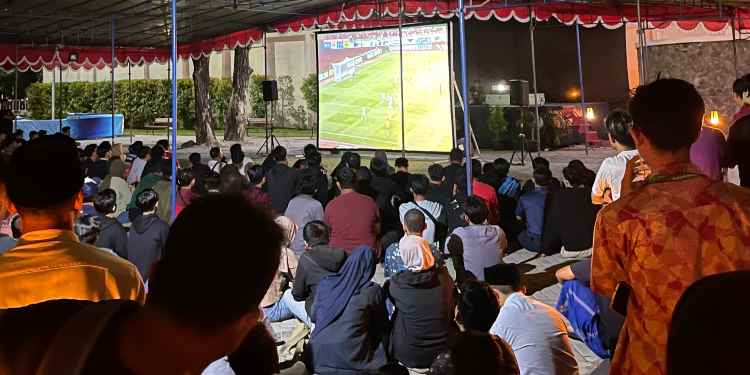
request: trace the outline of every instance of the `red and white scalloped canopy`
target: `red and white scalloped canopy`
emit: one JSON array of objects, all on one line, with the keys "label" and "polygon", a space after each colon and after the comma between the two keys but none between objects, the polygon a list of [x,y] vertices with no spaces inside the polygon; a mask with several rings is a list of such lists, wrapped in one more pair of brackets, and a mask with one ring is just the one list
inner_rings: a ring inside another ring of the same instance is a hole
[{"label": "red and white scalloped canopy", "polygon": [[[271,29],[282,33],[321,28],[356,29],[396,25],[399,21],[399,5],[403,4],[403,21],[408,22],[429,19],[450,19],[457,16],[458,1],[412,0],[402,1],[389,0],[380,2],[357,3],[320,10],[313,16],[296,16],[273,24]],[[552,4],[541,4],[528,7],[504,7],[505,1],[489,0],[481,3],[478,7],[467,9],[465,19],[528,22],[533,18],[541,22],[552,20],[568,25],[577,23],[586,27],[602,26],[610,29],[619,28],[627,22],[637,22],[637,8],[631,5],[624,5],[617,8],[598,5],[559,2]],[[112,63],[111,49],[107,47],[35,46],[0,44],[0,69],[6,70],[35,71],[60,65],[76,70],[81,69],[104,68]],[[710,31],[721,31],[730,26],[730,18],[738,29],[750,29],[750,9],[736,10],[736,18],[727,10],[727,14],[719,14],[716,9],[647,4],[641,6],[641,15],[652,27],[665,28],[675,25],[685,30],[692,30],[700,25]],[[253,27],[222,36],[188,44],[177,45],[180,58],[195,58],[225,49],[249,45],[262,39],[264,30],[260,27]],[[164,62],[168,61],[170,51],[164,48],[141,48],[117,47],[114,62],[119,65]],[[78,54],[77,62],[69,62],[69,56],[72,51]]]}]

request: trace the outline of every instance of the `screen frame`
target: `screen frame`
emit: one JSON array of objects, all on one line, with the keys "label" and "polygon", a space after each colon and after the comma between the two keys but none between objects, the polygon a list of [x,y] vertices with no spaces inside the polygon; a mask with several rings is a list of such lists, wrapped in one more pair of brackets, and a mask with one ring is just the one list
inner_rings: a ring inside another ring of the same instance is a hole
[{"label": "screen frame", "polygon": [[[449,64],[448,72],[449,92],[451,111],[451,136],[452,148],[456,148],[456,133],[455,104],[453,80],[454,75],[453,48],[453,23],[449,21],[439,20],[434,21],[409,23],[400,25],[403,28],[436,25],[446,25],[448,41],[447,42],[447,56]],[[318,98],[316,117],[316,145],[319,150],[334,152],[359,151],[376,151],[380,150],[390,152],[411,153],[422,153],[447,154],[451,151],[438,151],[408,150],[403,143],[401,149],[365,148],[320,148],[320,83],[318,80],[318,88],[316,94]],[[316,80],[320,78],[319,39],[319,35],[350,32],[363,32],[388,29],[399,29],[398,25],[394,26],[382,26],[357,29],[343,29],[322,30],[314,32],[316,45],[315,52]]]}]

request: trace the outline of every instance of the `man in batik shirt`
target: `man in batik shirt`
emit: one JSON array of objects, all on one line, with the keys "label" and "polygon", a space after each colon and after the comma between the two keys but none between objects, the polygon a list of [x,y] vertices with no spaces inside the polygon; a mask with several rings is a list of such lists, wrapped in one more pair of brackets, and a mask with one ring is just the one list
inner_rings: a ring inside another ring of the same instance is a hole
[{"label": "man in batik shirt", "polygon": [[619,200],[600,211],[595,230],[591,285],[594,291],[609,296],[613,295],[619,282],[625,283],[632,288],[628,301],[626,321],[612,363],[611,374],[652,375],[666,374],[666,355],[668,331],[675,305],[686,288],[699,279],[711,274],[750,268],[750,191],[727,183],[711,181],[690,163],[689,150],[701,130],[704,102],[692,84],[680,80],[667,79],[656,81],[639,89],[631,101],[630,108],[634,123],[631,133],[641,156],[653,173],[648,179]]}]

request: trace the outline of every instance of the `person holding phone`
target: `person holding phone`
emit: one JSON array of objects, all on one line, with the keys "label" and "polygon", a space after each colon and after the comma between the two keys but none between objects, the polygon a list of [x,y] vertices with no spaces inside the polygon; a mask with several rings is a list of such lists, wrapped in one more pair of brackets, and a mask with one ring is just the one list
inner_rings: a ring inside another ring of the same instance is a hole
[{"label": "person holding phone", "polygon": [[[661,79],[639,88],[628,106],[634,122],[630,132],[642,160],[634,158],[628,163],[620,199],[604,207],[598,216],[595,228],[592,263],[591,288],[595,292],[613,299],[613,308],[627,314],[612,363],[610,374],[646,375],[666,374],[666,351],[669,326],[676,303],[687,287],[700,278],[717,273],[750,268],[750,253],[746,250],[750,241],[750,191],[727,183],[712,181],[690,162],[690,148],[699,135],[705,110],[703,99],[691,83],[674,79]],[[649,176],[639,181],[635,178],[637,174]]]}]

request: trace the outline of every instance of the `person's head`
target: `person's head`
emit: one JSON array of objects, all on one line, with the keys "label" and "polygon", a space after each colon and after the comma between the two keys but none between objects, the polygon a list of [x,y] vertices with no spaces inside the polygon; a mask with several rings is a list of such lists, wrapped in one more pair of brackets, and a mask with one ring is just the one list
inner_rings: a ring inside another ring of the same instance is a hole
[{"label": "person's head", "polygon": [[506,159],[502,158],[498,158],[494,160],[493,165],[495,169],[496,172],[500,178],[505,178],[509,174],[511,165],[509,161]]},{"label": "person's head", "polygon": [[[83,203],[82,189],[84,177],[76,145],[72,139],[60,134],[56,134],[27,143],[17,149],[11,157],[7,173],[6,187],[8,198],[24,219],[25,232],[30,228],[38,229],[72,229],[73,222]],[[52,168],[39,168],[46,165]]]},{"label": "person's head", "polygon": [[312,144],[308,144],[304,146],[303,150],[303,154],[305,158],[306,158],[314,152],[318,152],[318,148],[314,145]]},{"label": "person's head", "polygon": [[61,131],[63,135],[70,136],[71,136],[71,128],[68,126],[64,126]]},{"label": "person's head", "polygon": [[550,168],[550,163],[546,158],[540,157],[535,157],[532,161],[532,169],[536,169],[540,167],[544,167],[548,169]]},{"label": "person's head", "polygon": [[417,235],[421,235],[426,228],[426,221],[424,213],[417,209],[409,209],[404,216],[404,221],[403,228],[406,233],[411,234]]},{"label": "person's head", "polygon": [[161,150],[167,151],[170,149],[169,144],[169,140],[167,139],[162,139],[158,141],[157,141],[156,145],[161,147],[163,149]]},{"label": "person's head", "polygon": [[118,158],[122,159],[125,155],[125,153],[124,148],[122,143],[114,143],[112,147],[112,154],[111,154],[113,158]]},{"label": "person's head", "polygon": [[265,181],[265,174],[263,169],[261,165],[248,165],[245,170],[249,183],[253,186],[260,187]]},{"label": "person's head", "polygon": [[357,189],[360,191],[371,189],[372,175],[368,167],[362,166],[355,170],[355,177]]},{"label": "person's head", "polygon": [[443,166],[439,164],[435,163],[428,167],[428,172],[429,178],[431,182],[437,184],[442,183],[445,179],[445,174]]},{"label": "person's head", "polygon": [[22,227],[22,220],[20,215],[16,215],[12,218],[11,223],[11,233],[14,239],[19,239],[22,235],[23,234]]},{"label": "person's head", "polygon": [[281,146],[276,146],[272,151],[273,159],[277,162],[285,162],[287,159],[287,151],[285,147]]},{"label": "person's head", "polygon": [[213,171],[209,171],[203,178],[203,191],[210,194],[215,194],[220,192],[221,179],[219,173]]},{"label": "person's head", "polygon": [[354,189],[356,180],[356,176],[354,170],[347,167],[340,168],[336,176],[337,183],[340,190],[347,189]]},{"label": "person's head", "polygon": [[596,175],[593,171],[589,170],[580,160],[574,160],[569,163],[569,165],[563,169],[563,175],[564,177],[572,187],[580,187],[585,186],[589,187],[593,186]]},{"label": "person's head", "polygon": [[241,144],[233,144],[230,148],[230,156],[232,163],[233,164],[242,165],[243,162],[245,157],[245,153],[243,152]]},{"label": "person's head", "polygon": [[497,176],[497,172],[495,168],[493,163],[485,163],[482,168],[482,172],[483,176],[487,177],[490,176]]},{"label": "person's head", "polygon": [[193,168],[184,168],[179,170],[177,174],[177,178],[176,182],[179,187],[185,189],[192,189],[196,180]]},{"label": "person's head", "polygon": [[151,148],[148,146],[144,146],[142,147],[141,147],[137,155],[138,158],[144,160],[149,160],[151,156]]},{"label": "person's head", "polygon": [[613,148],[619,151],[630,150],[635,149],[635,144],[633,139],[630,134],[630,129],[632,128],[633,122],[632,118],[629,113],[623,110],[615,110],[608,115],[605,121],[605,125],[608,132],[609,141]]},{"label": "person's head", "polygon": [[750,75],[746,75],[742,77],[735,80],[732,86],[735,101],[738,106],[741,106],[750,104]]},{"label": "person's head", "polygon": [[374,153],[373,159],[380,159],[386,163],[387,165],[388,161],[388,158],[387,153],[383,150],[376,150]]},{"label": "person's head", "polygon": [[84,156],[93,160],[97,159],[96,158],[97,145],[95,144],[88,144],[84,149]]},{"label": "person's head", "polygon": [[306,169],[300,172],[299,185],[299,193],[307,195],[314,195],[318,190],[318,176],[316,172],[311,169]]},{"label": "person's head", "polygon": [[128,148],[128,152],[133,155],[136,156],[137,156],[143,146],[143,142],[141,141],[134,141]]},{"label": "person's head", "polygon": [[220,173],[220,185],[219,189],[222,194],[240,194],[246,187],[246,182],[245,177],[241,175],[235,165],[231,165],[222,169]]},{"label": "person's head", "polygon": [[104,189],[96,194],[93,200],[94,207],[97,213],[104,215],[109,215],[114,213],[116,209],[116,192],[112,189]]},{"label": "person's head", "polygon": [[33,140],[38,138],[39,136],[38,132],[33,130],[29,132],[29,140]]},{"label": "person's head", "polygon": [[513,351],[510,345],[497,336],[486,332],[472,331],[466,331],[458,334],[452,339],[447,350],[437,356],[429,370],[429,375],[454,375],[475,374],[498,375],[520,375],[520,370]]},{"label": "person's head", "polygon": [[539,187],[546,187],[551,183],[552,177],[551,171],[546,167],[540,166],[534,169],[533,178],[535,185]]},{"label": "person's head", "polygon": [[216,160],[221,160],[222,156],[221,149],[218,147],[212,147],[209,152],[209,155],[211,159]]},{"label": "person's head", "polygon": [[463,162],[464,158],[464,154],[462,150],[458,148],[453,148],[450,152],[449,158],[451,163],[461,165]]},{"label": "person's head", "polygon": [[471,159],[472,178],[477,179],[481,177],[483,172],[482,165],[481,161],[478,159]]},{"label": "person's head", "polygon": [[358,153],[352,152],[347,160],[347,164],[349,168],[356,170],[361,166],[361,157]]},{"label": "person's head", "polygon": [[409,163],[408,159],[403,157],[400,157],[396,159],[394,164],[397,171],[406,172],[410,171],[409,170]]},{"label": "person's head", "polygon": [[303,170],[308,168],[308,166],[307,159],[299,159],[294,163],[292,168],[298,170]]},{"label": "person's head", "polygon": [[145,214],[152,213],[156,210],[158,203],[159,199],[157,194],[154,190],[150,189],[145,189],[137,195],[136,202],[136,206]]},{"label": "person's head", "polygon": [[500,304],[502,305],[506,297],[513,293],[519,292],[524,293],[526,292],[526,288],[522,274],[517,264],[499,264],[494,266],[490,275],[485,274],[486,278],[490,279],[494,289],[500,293],[498,296]]},{"label": "person's head", "polygon": [[701,129],[705,110],[705,106],[702,98],[693,85],[685,81],[674,79],[661,79],[644,86],[639,87],[630,102],[629,109],[634,122],[630,132],[640,155],[648,165],[652,167],[689,161],[689,148],[697,139]]},{"label": "person's head", "polygon": [[48,134],[46,130],[39,130],[38,135],[40,137],[46,136]]},{"label": "person's head", "polygon": [[97,148],[96,150],[97,158],[100,159],[108,159],[111,155],[111,147],[109,143],[107,141],[106,145],[103,141]]},{"label": "person's head", "polygon": [[[404,227],[407,234],[399,240],[398,249],[406,269],[412,272],[420,272],[431,269],[435,266],[436,260],[432,252],[430,245],[425,239],[421,237],[421,233],[417,233],[411,232],[407,225],[411,226],[412,229],[416,228],[419,220],[417,216],[412,215],[413,222],[408,224],[405,222]],[[413,209],[409,211],[418,211]],[[421,213],[424,221],[424,215]]]},{"label": "person's head", "polygon": [[480,225],[485,223],[489,215],[487,205],[483,199],[477,196],[471,196],[466,199],[464,210],[464,214],[466,218],[467,223],[470,224]]},{"label": "person's head", "polygon": [[308,154],[306,154],[305,159],[309,168],[319,168],[321,165],[322,161],[322,157],[320,153],[316,150],[312,151]]},{"label": "person's head", "polygon": [[[189,338],[195,338],[195,342],[187,342],[218,354],[217,358],[234,351],[259,321],[259,305],[278,269],[283,236],[280,228],[266,211],[252,205],[240,196],[208,195],[193,201],[182,211],[170,228],[161,259],[152,267],[149,282],[149,291],[144,309],[181,330]],[[207,233],[222,233],[216,237],[197,234],[196,227]],[[248,230],[253,238],[252,244],[247,242]],[[211,257],[206,257],[206,249],[211,249]]]},{"label": "person's head", "polygon": [[388,174],[388,166],[387,162],[379,158],[373,158],[370,162],[370,169],[373,175],[380,177],[386,177]]},{"label": "person's head", "polygon": [[313,220],[315,221],[308,222],[303,229],[303,239],[309,249],[318,246],[327,245],[329,242],[329,228],[325,222],[318,220]]},{"label": "person's head", "polygon": [[196,152],[189,154],[189,161],[192,167],[194,167],[201,164],[202,162],[201,154]]},{"label": "person's head", "polygon": [[428,191],[430,186],[429,180],[426,175],[420,174],[413,174],[409,176],[409,186],[410,190],[415,197],[419,196],[420,197],[424,197]]},{"label": "person's head", "polygon": [[93,245],[97,242],[100,232],[100,223],[99,218],[91,215],[81,215],[76,220],[74,224],[74,232],[78,237],[80,242],[91,245]]},{"label": "person's head", "polygon": [[150,150],[150,160],[156,160],[163,159],[165,155],[165,149],[161,146],[157,144]]},{"label": "person's head", "polygon": [[495,292],[490,285],[486,282],[473,279],[467,279],[460,287],[460,294],[457,306],[457,321],[463,326],[464,330],[475,330],[483,332],[489,332],[499,313],[500,309],[500,304]]}]

